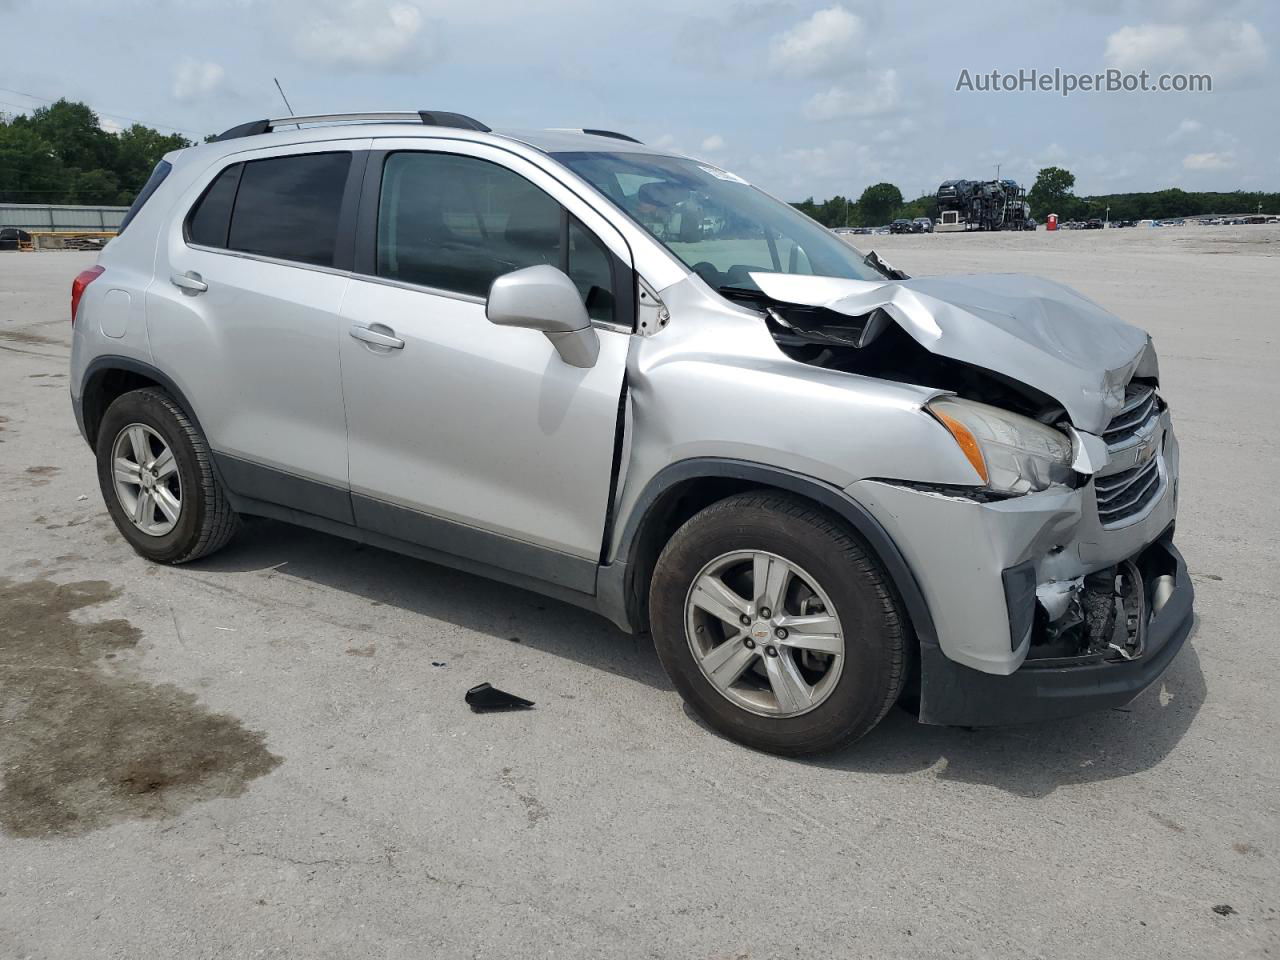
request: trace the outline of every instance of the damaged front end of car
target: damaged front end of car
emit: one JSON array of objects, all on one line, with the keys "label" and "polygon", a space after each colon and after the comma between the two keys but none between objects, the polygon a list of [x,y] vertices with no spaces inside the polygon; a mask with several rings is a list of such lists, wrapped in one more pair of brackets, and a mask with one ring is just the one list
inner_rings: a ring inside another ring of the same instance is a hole
[{"label": "damaged front end of car", "polygon": [[1193,622],[1191,584],[1172,540],[1178,490],[1178,452],[1167,405],[1160,396],[1157,359],[1149,337],[1078,294],[1046,279],[1011,275],[909,278],[877,260],[883,282],[753,272],[754,289],[720,292],[761,313],[779,350],[798,363],[935,390],[924,407],[974,467],[971,485],[939,487],[910,476],[867,477],[845,491],[874,514],[901,547],[930,607],[934,636],[920,635],[922,721],[974,725],[1043,719],[1126,702],[1156,678],[1177,651]]}]

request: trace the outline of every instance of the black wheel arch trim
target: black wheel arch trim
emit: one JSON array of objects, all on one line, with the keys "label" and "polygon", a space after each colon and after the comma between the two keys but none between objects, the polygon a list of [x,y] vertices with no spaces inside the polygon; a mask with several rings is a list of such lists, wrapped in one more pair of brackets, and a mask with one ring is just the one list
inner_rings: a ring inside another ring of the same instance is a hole
[{"label": "black wheel arch trim", "polygon": [[[98,423],[87,423],[84,405],[90,390],[97,380],[111,372],[119,370],[138,374],[154,381],[174,398],[201,433],[204,434],[198,415],[182,391],[171,378],[153,365],[135,358],[116,355],[102,355],[91,361],[87,367],[81,381],[78,399],[73,397],[73,406],[78,427],[85,440],[93,448]],[[98,420],[104,411],[97,411]]]},{"label": "black wheel arch trim", "polygon": [[922,644],[937,645],[937,636],[930,610],[914,573],[894,540],[875,517],[859,502],[839,488],[808,476],[777,467],[725,458],[706,457],[683,460],[664,467],[647,483],[626,520],[613,562],[601,568],[598,584],[599,601],[603,610],[617,622],[637,620],[627,601],[637,596],[633,582],[636,571],[635,552],[645,526],[653,517],[653,508],[668,491],[685,481],[701,479],[734,479],[788,491],[804,497],[833,512],[850,525],[866,542],[886,571],[905,607],[917,637]]}]

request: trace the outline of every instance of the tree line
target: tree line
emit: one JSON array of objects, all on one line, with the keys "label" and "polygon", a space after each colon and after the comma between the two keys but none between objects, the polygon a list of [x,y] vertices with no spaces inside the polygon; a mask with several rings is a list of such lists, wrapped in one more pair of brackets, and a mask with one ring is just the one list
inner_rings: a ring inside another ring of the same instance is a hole
[{"label": "tree line", "polygon": [[[1240,191],[1226,192],[1193,192],[1175,188],[1158,191],[1124,193],[1078,197],[1073,194],[1075,176],[1061,167],[1048,167],[1040,170],[1027,198],[1033,216],[1042,222],[1049,213],[1056,213],[1062,221],[1102,218],[1109,216],[1110,220],[1169,219],[1221,214],[1269,213],[1280,213],[1280,193]],[[940,212],[935,195],[927,195],[907,202],[897,187],[890,183],[879,183],[867,188],[856,201],[840,195],[818,203],[811,197],[792,205],[827,227],[854,226],[880,226],[898,218],[928,217],[936,221]]]},{"label": "tree line", "polygon": [[[163,134],[138,122],[116,133],[104,131],[95,112],[88,105],[63,99],[24,115],[0,116],[0,202],[114,205],[129,205],[160,158],[166,153],[193,144],[179,134]],[[1074,195],[1075,176],[1059,166],[1041,169],[1028,196],[1033,216],[1041,220],[1051,211],[1064,221],[1105,217],[1108,206],[1111,220],[1165,219],[1229,213],[1280,212],[1280,193],[1246,192],[1190,192],[1177,189],[1080,197]],[[817,203],[812,197],[793,205],[827,227],[883,225],[898,217],[938,219],[937,197],[928,195],[908,201],[894,184],[885,182],[868,186],[856,200],[839,195]]]},{"label": "tree line", "polygon": [[138,123],[116,133],[102,130],[98,116],[86,104],[62,100],[24,115],[0,116],[0,202],[111,205],[130,205],[163,154],[191,145],[191,141],[177,134],[164,134]]}]

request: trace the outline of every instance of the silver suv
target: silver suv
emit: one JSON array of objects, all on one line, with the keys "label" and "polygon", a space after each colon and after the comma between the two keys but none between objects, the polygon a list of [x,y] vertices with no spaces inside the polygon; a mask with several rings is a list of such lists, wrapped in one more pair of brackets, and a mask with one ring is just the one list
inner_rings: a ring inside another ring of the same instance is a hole
[{"label": "silver suv", "polygon": [[1149,337],[1071,290],[1041,279],[1003,276],[909,278],[725,170],[600,130],[495,133],[464,115],[427,112],[260,120],[164,158],[98,264],[73,285],[72,399],[80,429],[96,453],[102,494],[121,533],[141,555],[165,564],[196,560],[225,545],[243,514],[273,517],[496,578],[601,612],[627,631],[649,630],[675,687],[712,728],[751,746],[789,755],[831,749],[864,735],[899,700],[927,723],[973,725],[1047,719],[1125,702],[1160,676],[1193,623],[1191,581],[1173,542],[1179,456]]}]

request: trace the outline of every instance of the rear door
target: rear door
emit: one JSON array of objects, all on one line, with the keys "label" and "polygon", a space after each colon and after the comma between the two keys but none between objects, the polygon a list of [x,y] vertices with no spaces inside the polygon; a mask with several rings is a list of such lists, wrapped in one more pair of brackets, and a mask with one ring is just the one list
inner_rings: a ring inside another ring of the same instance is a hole
[{"label": "rear door", "polygon": [[[581,590],[592,590],[608,509],[626,356],[634,311],[634,275],[625,242],[605,220],[557,180],[526,160],[499,148],[447,140],[373,141],[361,209],[357,269],[343,307],[342,368],[348,420],[351,482],[357,522],[366,528]],[[590,370],[567,365],[541,332],[492,325],[485,317],[485,296],[494,277],[538,262],[560,266],[578,284],[601,339],[599,359]],[[369,341],[368,330],[389,338],[392,347]]]},{"label": "rear door", "polygon": [[367,140],[245,152],[212,168],[185,198],[158,251],[156,277],[147,294],[148,331],[155,363],[172,377],[193,406],[229,486],[242,495],[294,507],[344,522],[352,522],[348,490],[346,434],[339,355],[340,309],[350,278],[352,224]]}]

